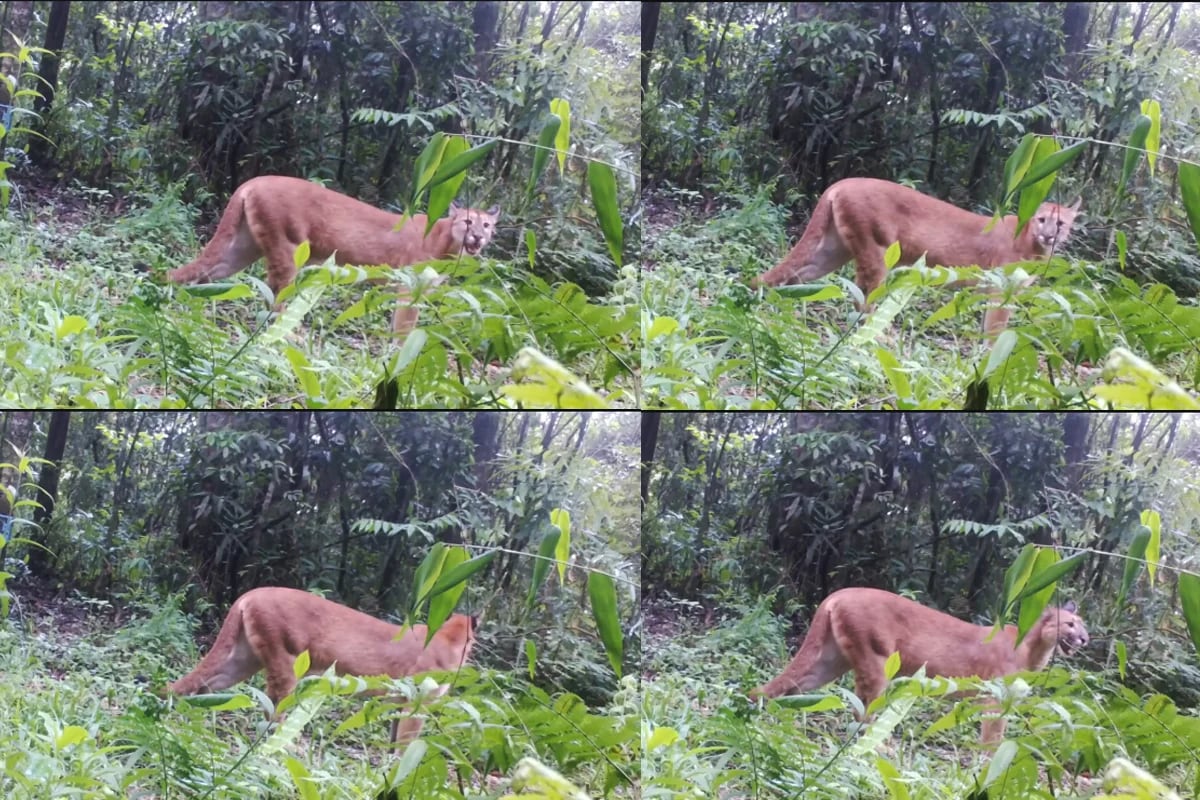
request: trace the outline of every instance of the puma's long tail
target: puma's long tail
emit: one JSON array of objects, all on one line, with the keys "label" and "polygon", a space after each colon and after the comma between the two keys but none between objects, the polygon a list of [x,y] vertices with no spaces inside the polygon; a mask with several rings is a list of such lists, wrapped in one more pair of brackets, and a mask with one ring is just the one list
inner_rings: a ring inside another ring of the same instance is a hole
[{"label": "puma's long tail", "polygon": [[[166,277],[172,282],[182,284],[198,282],[213,278],[223,277],[238,270],[220,270],[223,261],[236,237],[245,217],[245,193],[241,189],[249,183],[235,191],[221,217],[217,228],[212,238],[193,261],[179,268],[168,272]],[[239,269],[247,265],[240,265]]]},{"label": "puma's long tail", "polygon": [[179,695],[189,695],[210,691],[220,691],[241,681],[257,670],[257,667],[247,675],[231,680],[227,679],[236,677],[227,673],[234,659],[235,650],[243,636],[244,622],[240,598],[226,617],[212,647],[191,672],[167,686],[167,692]]},{"label": "puma's long tail", "polygon": [[[837,678],[847,670],[842,670],[836,674],[830,674],[830,667],[835,669],[845,663],[835,637],[831,620],[832,614],[827,604],[823,603],[818,609],[802,644],[797,653],[777,677],[750,691],[750,697],[762,696],[772,698],[816,689]],[[826,648],[836,648],[832,653]]]},{"label": "puma's long tail", "polygon": [[[769,270],[751,279],[751,286],[778,286],[786,284],[798,277],[800,271],[813,262],[825,232],[832,229],[834,225],[832,202],[828,193],[821,196],[800,239],[778,264]],[[815,279],[821,275],[804,275],[805,280]],[[830,268],[836,269],[840,264]]]}]

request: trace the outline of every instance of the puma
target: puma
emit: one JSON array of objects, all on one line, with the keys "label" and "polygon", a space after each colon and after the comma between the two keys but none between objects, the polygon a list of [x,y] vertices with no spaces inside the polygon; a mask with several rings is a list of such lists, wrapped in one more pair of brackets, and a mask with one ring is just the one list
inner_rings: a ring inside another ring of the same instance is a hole
[{"label": "puma", "polygon": [[[298,680],[292,667],[299,654],[308,650],[310,661],[309,675],[322,673],[333,664],[338,675],[402,677],[429,671],[453,671],[464,665],[475,641],[476,618],[458,613],[449,617],[426,647],[427,625],[411,625],[397,641],[401,627],[307,592],[283,587],[261,587],[242,594],[231,607],[212,647],[191,672],[167,686],[167,693],[182,695],[222,691],[266,669],[266,695],[276,704],[293,690]],[[409,717],[393,724],[392,741],[406,742],[417,736],[423,724],[419,718]],[[443,695],[450,687],[442,684],[435,695]]]},{"label": "puma", "polygon": [[[267,283],[276,295],[295,278],[297,271],[293,255],[300,243],[310,242],[309,264],[319,263],[333,255],[337,264],[401,267],[433,259],[457,257],[461,252],[476,257],[491,240],[498,216],[498,207],[485,212],[451,205],[449,217],[438,220],[426,236],[427,215],[412,215],[398,231],[394,230],[402,215],[386,212],[343,194],[302,179],[280,176],[259,176],[239,185],[225,208],[214,236],[193,262],[169,272],[167,278],[176,284],[215,280],[231,276],[265,255],[267,266]],[[418,310],[403,304],[393,314],[393,331],[406,335],[416,325]]]},{"label": "puma", "polygon": [[[927,676],[993,678],[1027,670],[1043,670],[1057,648],[1067,656],[1088,643],[1088,634],[1073,602],[1046,610],[1017,647],[1015,626],[1010,625],[985,642],[994,628],[971,624],[898,595],[873,588],[845,588],[832,593],[819,606],[800,649],[778,677],[752,690],[749,695],[772,698],[814,690],[853,670],[855,677],[855,692],[865,707],[882,694],[886,685],[885,662],[894,651],[900,653],[900,675],[911,676],[924,665]],[[989,744],[999,740],[1004,730],[1003,718],[984,719],[982,740]]]},{"label": "puma", "polygon": [[[1021,232],[1016,232],[1017,216],[1007,215],[989,231],[984,231],[993,218],[972,213],[893,182],[867,178],[850,178],[836,182],[823,193],[800,240],[776,266],[751,280],[752,286],[773,286],[811,281],[836,270],[852,259],[856,264],[856,281],[865,298],[883,282],[886,272],[884,253],[892,243],[900,242],[900,265],[911,265],[923,254],[930,266],[992,268],[1016,262],[1044,259],[1067,243],[1082,198],[1070,207],[1045,202]],[[1010,310],[994,306],[985,313],[984,329],[987,334],[997,333],[1006,327]]]}]

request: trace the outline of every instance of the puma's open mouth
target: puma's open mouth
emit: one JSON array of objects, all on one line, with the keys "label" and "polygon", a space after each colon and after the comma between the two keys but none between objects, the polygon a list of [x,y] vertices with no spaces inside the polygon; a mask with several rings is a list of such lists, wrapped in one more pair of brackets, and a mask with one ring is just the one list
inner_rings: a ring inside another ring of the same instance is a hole
[{"label": "puma's open mouth", "polygon": [[481,249],[481,243],[464,243],[463,251],[472,256],[478,255]]},{"label": "puma's open mouth", "polygon": [[1088,643],[1085,641],[1087,640],[1075,642],[1065,641],[1066,640],[1058,642],[1058,648],[1061,654],[1065,656],[1071,656]]}]

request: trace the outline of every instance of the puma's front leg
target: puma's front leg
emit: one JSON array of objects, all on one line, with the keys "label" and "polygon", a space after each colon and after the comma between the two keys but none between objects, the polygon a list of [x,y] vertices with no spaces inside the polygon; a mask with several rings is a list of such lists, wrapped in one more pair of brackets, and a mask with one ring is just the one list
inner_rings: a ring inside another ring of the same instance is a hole
[{"label": "puma's front leg", "polygon": [[[392,742],[400,744],[406,744],[417,738],[423,728],[424,720],[413,713],[406,717],[392,721],[391,736]],[[437,688],[426,696],[423,700],[430,701],[439,698],[446,694],[450,688],[449,684],[439,684]],[[420,703],[409,704],[410,708],[417,706],[413,711],[419,710]]]},{"label": "puma's front leg", "polygon": [[401,296],[393,315],[392,328],[399,341],[403,341],[415,327],[419,317],[419,308],[411,304],[408,292],[400,290]]}]

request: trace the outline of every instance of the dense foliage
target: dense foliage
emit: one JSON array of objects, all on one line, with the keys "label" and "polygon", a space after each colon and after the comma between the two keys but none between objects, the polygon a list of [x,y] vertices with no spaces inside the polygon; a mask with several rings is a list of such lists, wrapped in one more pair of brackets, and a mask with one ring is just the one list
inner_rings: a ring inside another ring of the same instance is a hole
[{"label": "dense foliage", "polygon": [[[614,4],[306,2],[5,3],[15,110],[0,163],[0,184],[13,203],[0,222],[0,280],[20,291],[6,292],[0,310],[11,345],[0,365],[0,379],[9,405],[362,407],[371,403],[417,407],[560,406],[636,405],[636,230],[624,230],[635,189],[639,142],[634,85],[636,7]],[[437,133],[491,149],[469,168],[457,195],[463,205],[501,207],[499,236],[481,258],[436,268],[452,280],[417,292],[424,324],[407,349],[384,331],[395,290],[368,285],[369,274],[310,269],[312,282],[273,323],[265,316],[273,299],[252,268],[234,293],[191,293],[158,287],[163,272],[192,259],[213,229],[197,221],[197,206],[214,218],[237,185],[260,174],[308,177],[378,206],[415,213],[426,209],[422,159]]]},{"label": "dense foliage", "polygon": [[[689,774],[697,777],[695,797],[710,796],[717,786],[757,797],[958,796],[988,785],[991,798],[1043,796],[1086,786],[1086,775],[1115,770],[1114,786],[1129,786],[1125,758],[1190,797],[1197,784],[1200,622],[1200,549],[1194,533],[1200,502],[1193,479],[1199,430],[1188,415],[988,414],[698,414],[647,415],[644,449],[643,581],[646,593],[647,655],[645,784],[652,794]],[[764,715],[749,710],[743,692],[776,674],[799,644],[785,633],[805,630],[819,601],[844,586],[874,586],[901,593],[965,619],[989,623],[1000,616],[1015,565],[1034,544],[1058,552],[1069,567],[1053,592],[1077,600],[1092,635],[1092,646],[1034,677],[985,682],[980,691],[998,696],[1015,726],[990,760],[963,766],[955,753],[977,749],[979,709],[946,695],[955,688],[932,679],[895,682],[885,708],[858,738],[846,732],[849,690],[766,704]],[[874,748],[890,737],[899,737],[883,755]],[[694,697],[704,713],[681,698]]]},{"label": "dense foliage", "polygon": [[[643,324],[647,404],[654,407],[871,408],[1055,408],[1112,403],[1122,407],[1195,408],[1191,390],[1200,364],[1200,317],[1193,300],[1200,285],[1200,169],[1195,164],[1199,16],[1181,4],[692,3],[653,5],[644,111],[643,168],[649,208]],[[1084,209],[1067,249],[1071,258],[998,270],[975,287],[950,291],[955,278],[919,267],[894,270],[872,320],[850,311],[857,290],[839,278],[793,290],[747,291],[745,281],[776,263],[803,228],[785,231],[783,221],[801,209],[810,212],[820,194],[838,179],[857,176],[889,179],[984,214],[1013,212],[1010,159],[1033,134],[1048,136],[1037,146],[1072,152],[1051,176],[1050,199],[1068,203],[1082,195]],[[996,297],[1014,310],[1010,336],[993,341],[979,333],[983,306]]]},{"label": "dense foliage", "polygon": [[[41,798],[73,782],[100,798],[156,787],[160,795],[238,797],[297,790],[308,778],[335,786],[320,796],[355,797],[392,787],[399,795],[460,797],[495,769],[506,776],[483,796],[498,797],[526,772],[550,768],[598,795],[631,797],[639,771],[637,698],[639,554],[633,451],[637,438],[637,415],[574,412],[377,414],[345,413],[9,413],[0,416],[0,439],[12,444],[2,464],[16,519],[2,550],[4,607],[13,613],[0,628],[0,660],[7,675],[3,735],[11,759],[0,781],[4,796]],[[427,734],[402,755],[385,756],[387,703],[348,695],[354,688],[327,681],[309,682],[281,728],[264,730],[261,692],[235,686],[255,699],[230,705],[241,713],[163,703],[149,694],[192,667],[234,597],[258,585],[281,585],[313,590],[369,613],[401,620],[414,608],[422,566],[439,547],[458,547],[486,561],[468,580],[458,607],[483,619],[475,654],[445,705],[433,708]],[[615,602],[617,641],[609,640],[600,602]]]}]

